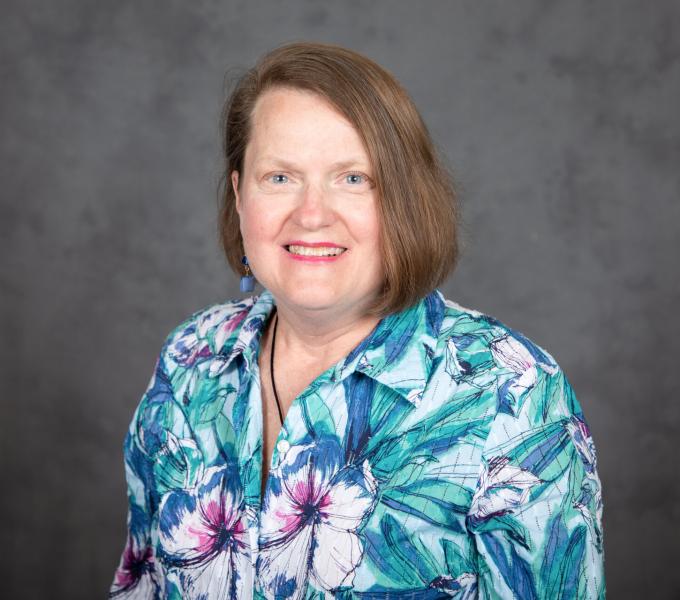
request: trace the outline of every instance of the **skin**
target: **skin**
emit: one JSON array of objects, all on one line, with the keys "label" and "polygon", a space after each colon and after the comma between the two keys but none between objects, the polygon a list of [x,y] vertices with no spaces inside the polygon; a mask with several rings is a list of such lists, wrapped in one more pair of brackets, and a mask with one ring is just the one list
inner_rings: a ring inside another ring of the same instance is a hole
[{"label": "skin", "polygon": [[[380,249],[380,227],[376,194],[369,157],[356,130],[341,114],[324,99],[310,92],[286,88],[274,88],[261,95],[253,109],[251,135],[246,149],[242,173],[234,171],[231,176],[246,254],[255,278],[275,297],[278,317],[275,357],[276,387],[284,416],[292,401],[320,374],[341,359],[372,331],[379,319],[366,315],[366,309],[381,291],[384,277]],[[273,328],[271,319],[263,335],[259,357],[264,418],[263,485],[280,428],[279,416],[272,390],[269,363]],[[294,240],[331,242],[347,249],[337,261],[315,262],[294,260],[284,246]]]}]

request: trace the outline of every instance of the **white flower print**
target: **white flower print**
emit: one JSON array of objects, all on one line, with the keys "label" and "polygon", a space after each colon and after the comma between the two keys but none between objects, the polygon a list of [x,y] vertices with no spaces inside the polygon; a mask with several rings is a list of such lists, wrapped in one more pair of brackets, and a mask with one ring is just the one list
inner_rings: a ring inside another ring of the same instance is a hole
[{"label": "white flower print", "polygon": [[509,458],[505,456],[496,456],[484,465],[479,485],[471,504],[470,513],[472,517],[480,520],[507,513],[520,506],[526,502],[531,488],[542,481],[530,471],[508,464]]},{"label": "white flower print", "polygon": [[329,591],[343,585],[351,584],[355,570],[362,556],[363,548],[356,531],[374,505],[374,482],[367,463],[362,470],[353,467],[341,467],[333,449],[316,452],[309,446],[298,446],[290,449],[284,460],[275,471],[278,491],[270,491],[261,522],[262,541],[259,562],[259,573],[267,598],[304,598],[307,581],[318,588]]}]

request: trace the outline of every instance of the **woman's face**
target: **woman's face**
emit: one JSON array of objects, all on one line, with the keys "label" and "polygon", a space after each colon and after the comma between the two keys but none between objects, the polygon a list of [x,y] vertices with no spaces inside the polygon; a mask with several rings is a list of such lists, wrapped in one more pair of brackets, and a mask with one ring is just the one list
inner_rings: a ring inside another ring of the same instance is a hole
[{"label": "woman's face", "polygon": [[[231,175],[246,255],[254,275],[277,299],[290,307],[304,310],[361,311],[381,292],[384,277],[379,246],[380,230],[373,174],[367,153],[355,129],[336,109],[315,93],[286,88],[274,88],[263,93],[256,103],[253,113],[251,135],[245,154],[243,172],[234,171]],[[319,257],[319,253],[336,255]]]}]

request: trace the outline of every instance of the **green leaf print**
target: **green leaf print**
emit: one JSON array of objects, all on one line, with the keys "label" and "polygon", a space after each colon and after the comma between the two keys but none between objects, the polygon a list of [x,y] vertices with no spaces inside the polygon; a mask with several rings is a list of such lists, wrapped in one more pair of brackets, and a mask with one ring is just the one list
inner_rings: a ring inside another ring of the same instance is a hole
[{"label": "green leaf print", "polygon": [[315,392],[311,392],[300,397],[298,401],[298,406],[307,429],[313,438],[328,436],[335,436],[337,428],[327,403]]},{"label": "green leaf print", "polygon": [[176,437],[171,431],[165,433],[166,440],[157,453],[153,465],[155,478],[160,494],[166,491],[179,488],[186,489],[193,487],[200,478],[202,474],[203,463],[201,454],[196,444],[192,439]]},{"label": "green leaf print", "polygon": [[385,490],[381,497],[381,501],[391,508],[418,517],[428,523],[446,528],[461,533],[465,531],[464,522],[467,509],[471,501],[471,492],[461,485],[442,479],[422,479],[409,485],[395,487]]},{"label": "green leaf print", "polygon": [[464,573],[474,573],[476,570],[474,564],[474,558],[471,556],[466,556],[461,552],[459,544],[446,539],[441,539],[441,543],[444,553],[444,557],[448,573],[453,577],[457,577]]},{"label": "green leaf print", "polygon": [[409,572],[417,576],[418,580],[413,579],[412,583],[419,585],[427,584],[438,576],[437,563],[427,547],[418,540],[411,537],[397,519],[388,513],[383,516],[380,525],[387,549],[397,569],[403,572]]}]

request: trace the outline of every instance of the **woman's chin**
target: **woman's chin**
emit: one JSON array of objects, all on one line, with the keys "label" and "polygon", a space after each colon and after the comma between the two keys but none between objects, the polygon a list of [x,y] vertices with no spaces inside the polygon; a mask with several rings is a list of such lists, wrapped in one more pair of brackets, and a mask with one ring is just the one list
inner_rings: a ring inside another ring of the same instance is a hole
[{"label": "woman's chin", "polygon": [[314,290],[307,293],[303,291],[294,294],[288,297],[288,302],[302,309],[317,310],[321,310],[337,306],[339,299],[337,294],[323,292],[318,290]]},{"label": "woman's chin", "polygon": [[302,285],[298,286],[287,287],[279,291],[279,293],[273,292],[280,302],[294,306],[301,310],[320,310],[337,308],[358,303],[360,300],[345,293],[333,286],[325,286],[317,284],[306,286]]}]

